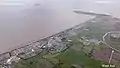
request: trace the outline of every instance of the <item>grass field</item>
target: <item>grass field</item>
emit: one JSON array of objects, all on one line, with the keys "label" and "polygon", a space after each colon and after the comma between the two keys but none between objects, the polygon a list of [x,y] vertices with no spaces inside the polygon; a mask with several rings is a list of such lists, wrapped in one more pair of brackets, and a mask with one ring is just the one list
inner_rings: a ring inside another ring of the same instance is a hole
[{"label": "grass field", "polygon": [[86,55],[85,54],[85,53],[73,50],[74,49],[71,49],[67,50],[67,51],[62,53],[55,58],[59,59],[63,64],[62,63],[61,68],[70,68],[72,64],[76,64],[81,66],[85,68],[101,68],[102,62],[100,61],[98,61],[89,57]]},{"label": "grass field", "polygon": [[44,59],[39,55],[36,56],[25,60],[20,60],[18,63],[14,64],[13,64],[12,68],[52,68],[53,66],[50,62],[45,59]]}]

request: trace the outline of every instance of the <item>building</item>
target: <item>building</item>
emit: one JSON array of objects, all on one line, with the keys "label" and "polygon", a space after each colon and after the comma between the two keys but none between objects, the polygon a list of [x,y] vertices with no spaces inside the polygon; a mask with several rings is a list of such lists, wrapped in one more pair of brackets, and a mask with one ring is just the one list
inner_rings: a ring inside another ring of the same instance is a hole
[{"label": "building", "polygon": [[16,63],[21,59],[16,56],[13,56],[9,58],[6,63],[11,65],[14,61]]},{"label": "building", "polygon": [[98,39],[88,39],[85,37],[81,37],[79,41],[83,43],[85,45],[98,45],[103,41],[99,41]]},{"label": "building", "polygon": [[115,41],[120,41],[120,32],[112,32],[114,33],[110,33],[110,40]]},{"label": "building", "polygon": [[4,53],[0,55],[0,61],[10,58],[10,54],[8,53]]}]

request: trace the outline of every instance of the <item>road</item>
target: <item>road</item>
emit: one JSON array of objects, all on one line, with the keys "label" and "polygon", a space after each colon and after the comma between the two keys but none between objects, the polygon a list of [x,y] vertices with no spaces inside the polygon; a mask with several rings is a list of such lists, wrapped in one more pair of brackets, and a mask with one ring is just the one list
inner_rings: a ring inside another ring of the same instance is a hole
[{"label": "road", "polygon": [[117,49],[113,47],[106,43],[105,37],[110,33],[113,31],[111,31],[106,33],[105,33],[103,37],[102,36],[103,40],[103,41],[105,44],[107,46],[113,50],[119,53],[120,53],[120,50]]}]

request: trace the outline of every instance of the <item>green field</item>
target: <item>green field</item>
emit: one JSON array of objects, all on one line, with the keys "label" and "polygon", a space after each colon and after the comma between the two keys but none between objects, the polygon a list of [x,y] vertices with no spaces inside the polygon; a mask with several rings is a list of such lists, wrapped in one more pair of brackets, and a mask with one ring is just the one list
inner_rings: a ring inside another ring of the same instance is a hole
[{"label": "green field", "polygon": [[75,64],[81,66],[85,68],[101,68],[102,62],[96,60],[91,58],[86,55],[85,54],[85,53],[73,50],[74,49],[71,49],[67,50],[67,51],[62,53],[55,58],[59,59],[63,64],[62,63],[61,68],[70,68],[72,64]]},{"label": "green field", "polygon": [[39,55],[36,56],[25,60],[21,60],[17,63],[13,64],[12,68],[52,68],[53,66],[50,62],[45,59],[44,59]]}]

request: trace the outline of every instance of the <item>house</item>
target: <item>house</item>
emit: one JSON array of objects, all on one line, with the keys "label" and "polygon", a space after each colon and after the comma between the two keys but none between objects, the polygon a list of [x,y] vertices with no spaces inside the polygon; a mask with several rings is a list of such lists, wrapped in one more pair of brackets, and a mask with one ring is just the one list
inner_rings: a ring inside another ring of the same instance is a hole
[{"label": "house", "polygon": [[110,34],[110,40],[115,41],[120,41],[120,32],[114,32]]},{"label": "house", "polygon": [[10,58],[10,54],[8,53],[4,53],[0,55],[0,61]]},{"label": "house", "polygon": [[16,62],[16,63],[21,59],[16,56],[13,56],[9,58],[6,63],[8,64],[12,64],[12,62]]},{"label": "house", "polygon": [[99,41],[98,39],[88,39],[85,37],[81,37],[81,39],[79,41],[83,43],[84,45],[88,45],[95,44],[93,45],[98,45],[103,41]]}]

